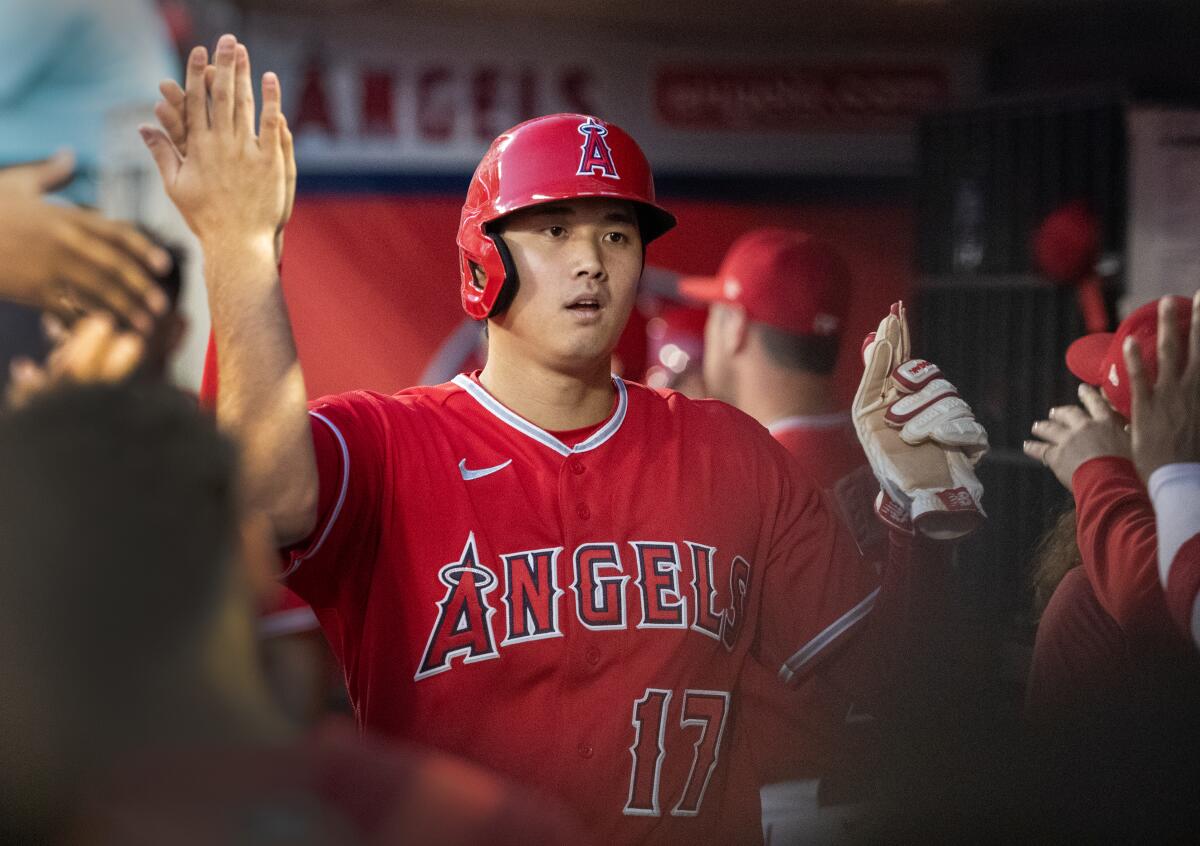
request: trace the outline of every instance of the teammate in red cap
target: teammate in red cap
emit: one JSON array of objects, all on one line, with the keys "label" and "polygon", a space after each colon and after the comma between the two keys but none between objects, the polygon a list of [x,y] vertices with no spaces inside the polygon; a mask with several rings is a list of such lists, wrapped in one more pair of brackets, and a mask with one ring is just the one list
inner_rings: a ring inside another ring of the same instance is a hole
[{"label": "teammate in red cap", "polygon": [[[388,396],[362,391],[327,397],[308,406],[275,270],[273,237],[284,210],[278,82],[266,75],[261,131],[255,136],[248,66],[234,60],[236,41],[227,35],[218,46],[210,119],[206,114],[203,48],[194,51],[187,70],[187,156],[180,159],[160,135],[147,135],[167,188],[203,245],[220,365],[219,418],[244,444],[248,496],[270,514],[279,541],[292,549],[286,583],[312,604],[343,667],[359,721],[378,732],[451,750],[563,798],[596,833],[615,842],[742,842],[758,840],[758,799],[748,763],[729,742],[740,716],[738,681],[747,666],[761,667],[793,684],[823,669],[870,610],[876,594],[875,578],[819,491],[755,421],[718,402],[698,402],[610,377],[609,356],[633,305],[647,244],[675,223],[655,201],[651,171],[637,144],[617,126],[588,115],[552,115],[515,126],[492,144],[471,181],[458,235],[463,306],[471,316],[488,321],[489,355],[482,371]],[[894,398],[892,345],[878,341],[863,419],[881,420]],[[927,470],[943,464],[943,451],[931,441],[907,447]]]},{"label": "teammate in red cap", "polygon": [[[1035,718],[1060,712],[1063,702],[1082,702],[1111,694],[1115,682],[1121,688],[1136,682],[1129,671],[1114,668],[1143,665],[1164,655],[1163,664],[1174,664],[1177,673],[1191,673],[1180,637],[1172,626],[1160,583],[1157,563],[1159,538],[1149,493],[1133,462],[1130,438],[1125,426],[1132,414],[1131,375],[1122,349],[1127,339],[1137,340],[1145,372],[1157,374],[1158,305],[1150,302],[1129,314],[1114,333],[1092,333],[1074,342],[1067,351],[1067,366],[1083,383],[1079,389],[1081,404],[1051,408],[1049,418],[1032,425],[1037,440],[1025,442],[1025,453],[1045,464],[1072,494],[1076,505],[1076,538],[1087,585],[1073,581],[1063,596],[1054,595],[1040,624],[1031,669],[1027,711]],[[1179,330],[1186,329],[1186,299],[1172,298]]]},{"label": "teammate in red cap", "polygon": [[[1158,368],[1155,356],[1158,306],[1153,301],[1130,313],[1114,333],[1092,333],[1077,340],[1069,347],[1066,358],[1069,370],[1083,383],[1080,387],[1081,406],[1068,405],[1050,409],[1049,418],[1032,425],[1037,441],[1026,441],[1025,453],[1046,464],[1074,495],[1077,507],[1077,537],[1090,582],[1102,607],[1125,629],[1167,629],[1157,571],[1154,563],[1156,546],[1154,520],[1146,490],[1131,460],[1129,436],[1124,427],[1131,414],[1130,378],[1121,348],[1126,338],[1136,338],[1142,350],[1145,369],[1153,380]],[[1177,319],[1186,327],[1186,299],[1178,297]]]},{"label": "teammate in red cap", "polygon": [[847,410],[837,409],[832,375],[849,304],[850,270],[829,243],[802,231],[768,228],[745,233],[732,245],[715,277],[687,277],[680,281],[681,294],[710,306],[705,333],[704,378],[710,395],[734,405],[762,423],[806,469],[821,487],[827,488],[866,461]]}]

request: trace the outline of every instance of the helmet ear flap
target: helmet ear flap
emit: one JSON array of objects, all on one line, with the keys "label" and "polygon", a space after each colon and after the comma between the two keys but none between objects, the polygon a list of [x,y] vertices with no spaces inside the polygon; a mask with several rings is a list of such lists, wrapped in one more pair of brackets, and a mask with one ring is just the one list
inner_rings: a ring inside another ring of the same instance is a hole
[{"label": "helmet ear flap", "polygon": [[503,313],[511,305],[519,286],[518,274],[509,249],[499,234],[485,231],[485,236],[494,244],[503,269],[503,282],[491,308],[487,314],[488,318],[496,317]]}]

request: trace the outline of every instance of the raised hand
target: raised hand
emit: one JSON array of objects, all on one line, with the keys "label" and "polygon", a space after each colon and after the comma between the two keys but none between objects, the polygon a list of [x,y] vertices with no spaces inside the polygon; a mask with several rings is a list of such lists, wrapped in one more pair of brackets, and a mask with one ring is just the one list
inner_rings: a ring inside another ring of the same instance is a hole
[{"label": "raised hand", "polygon": [[145,339],[134,333],[121,331],[106,313],[88,315],[77,322],[49,356],[45,365],[41,367],[27,359],[15,359],[12,364],[7,403],[10,408],[20,408],[38,395],[64,385],[97,382],[119,382],[131,377],[142,361],[146,350]]},{"label": "raised hand", "polygon": [[172,124],[175,142],[160,128],[140,127],[141,134],[152,154],[169,195],[207,251],[216,248],[265,244],[274,252],[276,237],[290,210],[285,141],[278,78],[272,73],[263,74],[262,85],[263,108],[257,135],[254,124],[255,107],[248,52],[230,35],[223,35],[217,45],[214,70],[207,74],[208,56],[204,47],[194,47],[189,57],[179,124]]},{"label": "raised hand", "polygon": [[0,194],[11,196],[37,197],[66,185],[74,175],[75,161],[73,152],[68,149],[61,149],[46,159],[8,166],[0,170]]},{"label": "raised hand", "polygon": [[1131,457],[1130,438],[1124,427],[1124,422],[1112,409],[1099,391],[1085,383],[1078,388],[1082,406],[1068,405],[1050,409],[1048,419],[1035,422],[1032,427],[1032,433],[1041,440],[1028,440],[1023,443],[1024,452],[1048,467],[1067,490],[1072,491],[1072,479],[1076,469],[1090,459],[1100,457]]},{"label": "raised hand", "polygon": [[169,303],[154,278],[170,270],[171,257],[130,224],[109,220],[94,211],[45,201],[40,194],[68,180],[74,160],[68,155],[57,155],[41,162],[15,166],[0,172],[0,298],[31,306],[71,321],[82,311],[106,311],[123,324],[146,334],[153,330],[155,319],[166,312]]},{"label": "raised hand", "polygon": [[[176,81],[167,79],[160,83],[159,90],[163,98],[155,105],[155,115],[181,159],[186,154],[187,148],[186,125],[186,94]],[[287,123],[286,116],[280,113],[280,137],[284,159],[286,186],[286,197],[283,215],[277,226],[275,241],[275,257],[277,264],[282,256],[284,229],[291,216],[294,203],[297,173],[294,151],[293,137]],[[248,54],[246,46],[238,43],[236,50],[235,74],[237,79],[235,87],[241,86],[252,79]],[[211,94],[217,68],[210,64],[205,67],[205,88]]]},{"label": "raised hand", "polygon": [[1131,431],[1133,459],[1144,482],[1162,465],[1184,462],[1200,462],[1200,291],[1193,296],[1185,360],[1183,355],[1178,307],[1173,298],[1165,297],[1159,303],[1157,337],[1157,379],[1151,387],[1136,339],[1129,337],[1122,350],[1131,383]]}]

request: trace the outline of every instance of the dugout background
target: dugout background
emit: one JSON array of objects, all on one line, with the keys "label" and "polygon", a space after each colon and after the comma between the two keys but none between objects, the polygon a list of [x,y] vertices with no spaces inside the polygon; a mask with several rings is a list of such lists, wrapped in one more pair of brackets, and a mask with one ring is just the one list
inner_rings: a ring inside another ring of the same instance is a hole
[{"label": "dugout background", "polygon": [[[1007,692],[1018,690],[1030,632],[1027,564],[1031,547],[1067,498],[1049,474],[1024,458],[1019,448],[1032,420],[1075,394],[1061,354],[1083,328],[1074,292],[1038,277],[1030,258],[1029,235],[1046,213],[1068,199],[1085,199],[1103,221],[1107,298],[1115,313],[1126,290],[1127,114],[1135,103],[1200,103],[1193,51],[1200,31],[1200,6],[1172,0],[1133,2],[1003,0],[802,2],[748,0],[735,10],[715,0],[583,4],[535,0],[412,0],[401,7],[380,0],[183,2],[190,20],[179,36],[186,45],[235,30],[250,46],[257,70],[280,71],[301,174],[296,210],[288,230],[283,279],[311,394],[358,387],[389,391],[420,381],[462,328],[453,237],[470,170],[493,134],[532,114],[585,106],[621,124],[643,143],[656,169],[662,202],[680,215],[680,227],[650,248],[649,263],[670,273],[711,273],[736,235],[759,224],[808,227],[840,245],[855,275],[851,315],[839,371],[839,392],[848,403],[857,378],[857,343],[891,301],[911,301],[918,349],[944,367],[990,430],[994,448],[981,467],[991,521],[959,554],[959,593]],[[123,186],[152,193],[155,185],[133,133],[134,145],[110,183],[109,206],[121,210]],[[197,384],[208,321],[195,272],[189,304],[195,331],[178,376]]]}]

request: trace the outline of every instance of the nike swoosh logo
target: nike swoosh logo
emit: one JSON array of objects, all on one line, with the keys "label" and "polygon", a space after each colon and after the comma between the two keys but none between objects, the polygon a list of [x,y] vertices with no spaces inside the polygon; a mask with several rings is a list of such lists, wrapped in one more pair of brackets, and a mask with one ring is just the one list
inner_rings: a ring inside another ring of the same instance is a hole
[{"label": "nike swoosh logo", "polygon": [[467,468],[465,459],[461,459],[458,466],[463,480],[471,480],[484,477],[503,469],[512,463],[512,458],[500,464],[490,467],[478,469],[471,469]]}]

